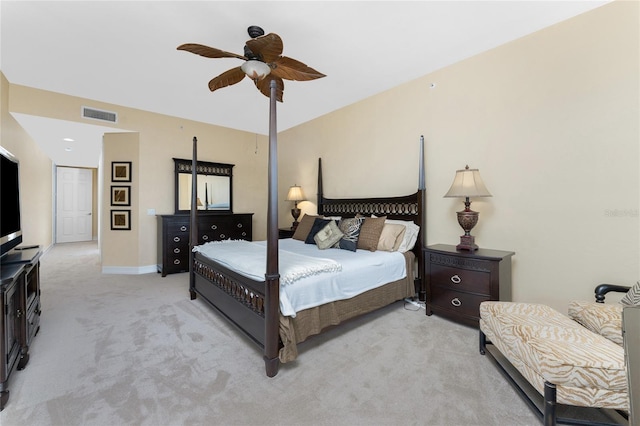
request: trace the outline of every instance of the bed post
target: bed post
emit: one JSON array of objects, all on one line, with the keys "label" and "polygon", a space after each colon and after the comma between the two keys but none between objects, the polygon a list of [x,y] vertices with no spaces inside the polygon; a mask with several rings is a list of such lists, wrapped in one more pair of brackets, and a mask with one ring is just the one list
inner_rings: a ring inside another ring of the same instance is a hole
[{"label": "bed post", "polygon": [[276,110],[276,80],[270,80],[270,87],[269,155],[268,184],[267,244],[267,260],[265,280],[265,331],[264,358],[267,377],[273,377],[277,374],[279,367],[279,285],[278,230],[278,180]]},{"label": "bed post", "polygon": [[427,232],[426,228],[427,220],[427,205],[426,194],[425,175],[424,152],[424,136],[420,136],[419,170],[418,195],[419,211],[421,212],[420,225],[420,230],[421,236],[420,240],[421,248],[421,252],[418,259],[418,270],[419,284],[418,301],[426,301],[426,278],[424,275],[424,250],[427,245]]},{"label": "bed post", "polygon": [[192,186],[191,197],[190,220],[189,258],[189,282],[190,300],[196,299],[195,284],[194,259],[193,247],[198,244],[197,213],[197,139],[194,135],[193,140],[192,165]]},{"label": "bed post", "polygon": [[321,158],[319,158],[318,161],[318,171],[317,194],[317,210],[318,208],[317,214],[324,214],[323,193],[322,170],[321,162]]}]

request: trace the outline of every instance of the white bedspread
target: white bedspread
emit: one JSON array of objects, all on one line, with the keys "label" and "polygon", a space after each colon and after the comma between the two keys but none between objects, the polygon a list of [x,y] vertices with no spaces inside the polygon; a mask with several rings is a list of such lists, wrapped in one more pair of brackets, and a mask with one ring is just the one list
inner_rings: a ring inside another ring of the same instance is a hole
[{"label": "white bedspread", "polygon": [[[401,279],[406,277],[406,264],[404,254],[396,252],[358,250],[354,252],[338,249],[319,250],[316,245],[306,244],[302,241],[291,239],[280,239],[279,244],[279,255],[281,280],[280,291],[280,310],[283,315],[295,317],[296,312],[334,301],[347,299],[387,283]],[[341,271],[324,272],[309,275],[283,285],[283,278],[286,274],[283,262],[287,256],[285,252],[318,259],[331,260],[341,266]],[[263,281],[266,270],[266,241],[252,242],[252,246],[260,247],[265,255],[262,261],[261,272],[256,273],[256,280]],[[208,256],[202,249],[205,245],[193,248]]]},{"label": "white bedspread", "polygon": [[[208,257],[249,278],[259,281],[265,280],[266,266],[266,245],[243,240],[225,240],[221,241],[210,242],[194,247],[194,251],[200,252]],[[327,272],[338,272],[343,268],[336,260],[307,256],[284,250],[279,250],[278,256],[279,262],[280,286],[289,285],[303,278]]]}]

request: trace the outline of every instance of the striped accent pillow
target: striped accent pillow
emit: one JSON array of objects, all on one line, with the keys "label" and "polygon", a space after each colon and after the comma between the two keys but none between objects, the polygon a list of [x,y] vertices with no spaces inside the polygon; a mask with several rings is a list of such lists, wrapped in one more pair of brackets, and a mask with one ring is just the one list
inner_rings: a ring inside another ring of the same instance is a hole
[{"label": "striped accent pillow", "polygon": [[638,281],[636,285],[631,288],[620,301],[620,303],[626,306],[640,306],[640,281]]}]

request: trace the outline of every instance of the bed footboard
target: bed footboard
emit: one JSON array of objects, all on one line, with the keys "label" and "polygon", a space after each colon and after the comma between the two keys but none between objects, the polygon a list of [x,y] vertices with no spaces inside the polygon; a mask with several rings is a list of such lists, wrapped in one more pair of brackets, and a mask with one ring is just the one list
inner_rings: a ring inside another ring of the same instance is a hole
[{"label": "bed footboard", "polygon": [[259,346],[265,348],[265,327],[266,327],[264,282],[258,282],[245,277],[223,266],[210,261],[199,253],[195,253],[193,269],[194,279],[194,287],[192,291],[192,298],[197,294],[204,298],[214,309],[226,318]]}]

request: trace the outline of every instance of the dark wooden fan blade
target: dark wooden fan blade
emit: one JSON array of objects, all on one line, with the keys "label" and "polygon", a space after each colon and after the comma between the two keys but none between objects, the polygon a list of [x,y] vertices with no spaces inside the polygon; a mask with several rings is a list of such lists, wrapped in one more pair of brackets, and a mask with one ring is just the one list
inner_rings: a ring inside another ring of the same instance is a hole
[{"label": "dark wooden fan blade", "polygon": [[272,68],[271,74],[281,78],[289,80],[306,81],[325,77],[325,75],[297,60],[283,56],[281,56],[270,64]]},{"label": "dark wooden fan blade", "polygon": [[247,47],[264,62],[269,63],[277,59],[282,54],[283,48],[283,43],[280,37],[274,33],[271,33],[252,39],[246,42]]},{"label": "dark wooden fan blade", "polygon": [[261,80],[256,80],[255,84],[261,93],[270,98],[270,81],[275,79],[276,83],[276,100],[279,102],[283,102],[284,83],[282,79],[277,77],[270,75]]},{"label": "dark wooden fan blade", "polygon": [[212,92],[218,89],[226,87],[237,83],[241,81],[246,75],[240,67],[236,67],[227,71],[212,79],[209,83],[209,88]]},{"label": "dark wooden fan blade", "polygon": [[199,44],[189,43],[178,46],[177,50],[183,50],[209,58],[236,58],[245,60],[248,59],[244,56],[203,45]]}]

